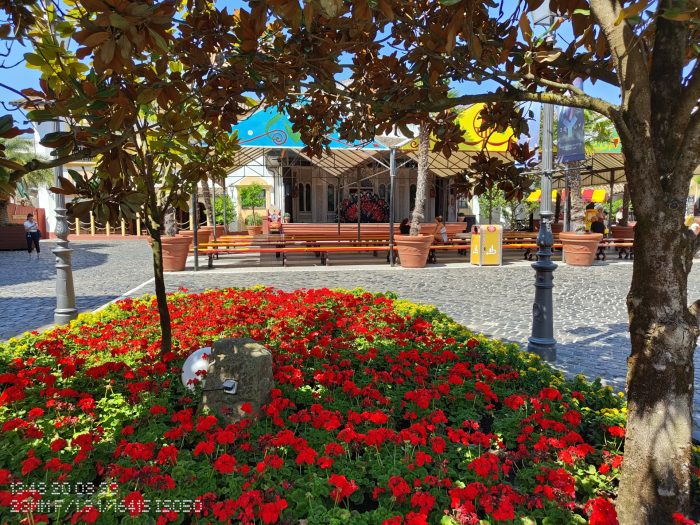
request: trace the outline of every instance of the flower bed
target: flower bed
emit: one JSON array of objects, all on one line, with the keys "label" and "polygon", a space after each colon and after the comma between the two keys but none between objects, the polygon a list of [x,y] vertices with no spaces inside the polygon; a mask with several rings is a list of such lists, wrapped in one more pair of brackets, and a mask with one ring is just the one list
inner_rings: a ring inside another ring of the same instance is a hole
[{"label": "flower bed", "polygon": [[[438,523],[445,525],[507,522],[616,523],[609,497],[614,494],[620,468],[624,413],[623,400],[609,389],[577,379],[569,383],[534,357],[505,344],[477,336],[433,309],[370,293],[321,290],[287,292],[258,288],[247,290],[230,289],[170,296],[176,351],[159,357],[157,311],[151,298],[122,301],[98,314],[81,316],[72,326],[14,339],[0,347],[0,522],[143,523],[409,524]],[[195,413],[201,393],[185,390],[179,379],[183,359],[193,350],[224,336],[250,336],[273,349],[275,384],[273,399],[260,417],[224,426],[212,415]]]}]

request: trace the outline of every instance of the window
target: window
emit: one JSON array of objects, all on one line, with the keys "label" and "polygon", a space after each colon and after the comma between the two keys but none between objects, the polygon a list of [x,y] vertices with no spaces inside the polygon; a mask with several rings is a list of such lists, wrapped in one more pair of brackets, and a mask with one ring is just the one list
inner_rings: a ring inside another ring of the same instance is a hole
[{"label": "window", "polygon": [[409,190],[409,210],[411,211],[415,208],[416,196],[417,189],[415,184],[411,184]]},{"label": "window", "polygon": [[310,212],[311,210],[311,185],[307,183],[305,187],[305,207],[304,211]]},{"label": "window", "polygon": [[386,187],[384,184],[380,184],[378,189],[378,193],[380,198],[385,199],[387,198],[386,191]]},{"label": "window", "polygon": [[374,189],[372,180],[370,179],[364,179],[360,181],[360,186],[362,190],[372,190]]},{"label": "window", "polygon": [[327,211],[331,212],[335,211],[336,197],[334,184],[327,184]]}]

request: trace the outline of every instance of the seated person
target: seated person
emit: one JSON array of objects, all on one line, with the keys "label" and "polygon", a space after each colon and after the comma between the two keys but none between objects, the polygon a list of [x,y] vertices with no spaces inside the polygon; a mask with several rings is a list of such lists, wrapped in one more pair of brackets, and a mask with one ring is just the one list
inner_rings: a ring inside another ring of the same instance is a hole
[{"label": "seated person", "polygon": [[434,234],[435,242],[442,243],[447,243],[448,241],[446,226],[442,221],[442,216],[435,216],[435,227]]},{"label": "seated person", "polygon": [[605,234],[606,230],[603,216],[599,216],[595,218],[591,224],[590,229],[590,233],[598,233]]},{"label": "seated person", "polygon": [[404,218],[401,222],[399,228],[401,236],[402,235],[409,235],[410,233],[410,225],[409,220],[408,218]]}]

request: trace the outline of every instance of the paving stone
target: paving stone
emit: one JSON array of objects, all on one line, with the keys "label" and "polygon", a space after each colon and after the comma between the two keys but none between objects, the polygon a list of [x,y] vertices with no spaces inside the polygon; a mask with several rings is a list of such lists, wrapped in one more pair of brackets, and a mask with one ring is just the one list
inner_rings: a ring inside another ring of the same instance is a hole
[{"label": "paving stone", "polygon": [[[211,288],[244,287],[260,284],[291,290],[297,288],[362,288],[378,292],[392,291],[407,299],[436,306],[459,322],[478,332],[525,346],[531,329],[532,303],[534,295],[534,271],[528,262],[512,261],[502,267],[475,267],[462,263],[441,264],[423,269],[408,271],[399,267],[375,266],[310,266],[315,262],[309,258],[292,267],[218,269],[165,275],[169,292],[184,287],[195,292]],[[581,373],[591,378],[601,375],[604,382],[617,390],[624,390],[627,357],[630,351],[627,310],[625,301],[632,275],[632,263],[612,261],[587,268],[578,268],[560,264],[554,275],[554,326],[558,355],[556,366],[570,376]],[[73,243],[74,274],[77,305],[80,310],[89,310],[116,298],[152,277],[150,250],[144,241],[97,241],[86,243]],[[25,252],[0,252],[0,340],[52,322],[55,305],[55,279],[54,258],[48,252],[52,243],[43,241],[41,261],[30,261]],[[700,260],[696,259],[689,280],[688,300],[700,299]],[[696,370],[694,415],[696,422],[700,422],[700,352],[696,352]],[[131,295],[154,292],[152,284],[147,284]],[[201,269],[207,262],[201,259]]]}]

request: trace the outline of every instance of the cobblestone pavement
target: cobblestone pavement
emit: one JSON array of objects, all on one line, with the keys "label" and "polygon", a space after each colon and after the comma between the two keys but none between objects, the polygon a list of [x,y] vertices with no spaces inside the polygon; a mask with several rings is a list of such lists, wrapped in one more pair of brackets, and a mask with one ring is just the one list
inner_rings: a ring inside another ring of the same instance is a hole
[{"label": "cobblestone pavement", "polygon": [[[55,258],[50,251],[56,246],[54,241],[41,241],[41,259],[30,258],[25,251],[0,251],[0,332],[0,341],[29,330],[53,323],[53,311],[56,307],[55,290]],[[144,282],[152,276],[150,249],[146,242],[136,241],[92,241],[71,243],[73,250],[72,258],[76,304],[79,311],[90,311]]]},{"label": "cobblestone pavement", "polygon": [[[410,300],[434,305],[471,329],[505,340],[525,345],[531,329],[534,272],[529,263],[513,260],[503,267],[474,267],[459,261],[418,270],[389,268],[385,265],[316,267],[313,260],[296,267],[264,267],[228,268],[168,274],[166,280],[169,291],[184,287],[193,291],[232,286],[241,287],[262,284],[284,289],[329,287],[342,288],[362,287],[372,291],[393,291]],[[624,388],[626,361],[629,351],[625,298],[632,274],[632,263],[616,261],[596,264],[590,268],[578,268],[560,264],[554,275],[555,337],[558,341],[556,366],[568,374],[583,373],[591,378],[601,376],[606,383],[619,390]],[[153,292],[150,250],[145,242],[96,241],[73,243],[74,277],[78,308],[82,311],[95,308],[137,287],[132,296]],[[52,322],[55,303],[55,279],[54,258],[48,253],[53,243],[42,241],[42,260],[30,261],[25,252],[0,252],[0,340]],[[696,259],[689,281],[689,300],[700,298],[700,260]],[[700,426],[700,352],[696,352],[695,419]]]},{"label": "cobblestone pavement", "polygon": [[[474,267],[460,262],[417,270],[408,270],[400,268],[349,266],[279,268],[257,268],[250,270],[218,270],[169,274],[166,280],[168,289],[173,291],[182,286],[192,291],[225,287],[245,287],[260,284],[291,290],[297,288],[351,288],[360,287],[373,291],[394,291],[404,298],[433,305],[468,327],[494,337],[526,345],[531,329],[534,272],[529,263],[514,262],[502,267]],[[556,367],[570,375],[582,373],[591,378],[600,376],[616,390],[624,390],[627,357],[630,351],[625,299],[631,281],[632,263],[615,261],[610,263],[597,263],[591,268],[574,267],[560,264],[554,275],[555,337],[558,341]],[[689,298],[700,299],[700,259],[696,263],[689,278]],[[696,352],[695,419],[700,430],[700,353]],[[153,291],[150,284],[135,295]]]}]

